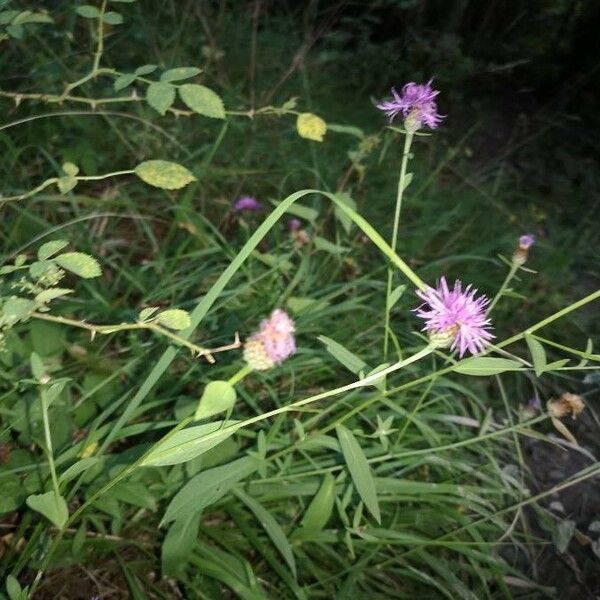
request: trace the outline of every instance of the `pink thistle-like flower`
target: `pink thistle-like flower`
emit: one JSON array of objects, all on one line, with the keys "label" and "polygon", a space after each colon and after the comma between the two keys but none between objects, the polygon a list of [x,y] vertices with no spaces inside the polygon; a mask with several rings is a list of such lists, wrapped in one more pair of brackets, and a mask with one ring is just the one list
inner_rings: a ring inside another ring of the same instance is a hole
[{"label": "pink thistle-like flower", "polygon": [[491,326],[486,314],[486,308],[490,301],[486,296],[482,295],[476,298],[477,290],[470,285],[463,291],[461,282],[456,279],[453,290],[449,289],[445,277],[441,277],[436,288],[429,287],[425,290],[416,290],[417,295],[425,302],[415,310],[416,315],[425,321],[424,331],[428,331],[432,336],[439,335],[448,335],[447,345],[453,350],[458,349],[461,358],[467,350],[474,355],[484,350],[489,343],[495,336],[490,332]]},{"label": "pink thistle-like flower", "polygon": [[295,327],[293,320],[282,309],[275,309],[270,317],[261,321],[259,330],[250,336],[244,347],[244,357],[249,366],[256,370],[265,370],[280,364],[295,352],[296,348],[294,335]]},{"label": "pink thistle-like flower", "polygon": [[236,212],[251,211],[258,211],[262,210],[262,205],[256,198],[249,196],[242,196],[235,202],[233,207]]},{"label": "pink thistle-like flower", "polygon": [[535,240],[535,236],[532,234],[525,234],[519,237],[519,245],[520,249],[525,250],[527,250],[534,244]]},{"label": "pink thistle-like flower", "polygon": [[390,89],[394,100],[390,101],[383,101],[375,106],[387,115],[391,123],[397,115],[402,114],[408,129],[415,131],[424,124],[434,130],[445,117],[437,112],[436,96],[440,93],[431,87],[432,79],[425,84],[408,83],[402,88],[402,92],[398,93],[395,88]]}]

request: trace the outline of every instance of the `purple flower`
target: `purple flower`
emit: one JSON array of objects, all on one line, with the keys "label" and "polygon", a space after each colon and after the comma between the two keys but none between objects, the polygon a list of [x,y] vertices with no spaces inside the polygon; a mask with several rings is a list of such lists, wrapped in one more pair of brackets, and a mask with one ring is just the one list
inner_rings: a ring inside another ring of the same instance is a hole
[{"label": "purple flower", "polygon": [[461,358],[467,350],[472,354],[476,354],[484,350],[487,345],[495,336],[490,332],[491,326],[486,314],[486,307],[490,301],[486,296],[475,297],[477,290],[468,285],[463,292],[461,282],[456,280],[452,292],[448,287],[445,277],[441,277],[436,288],[429,287],[425,290],[416,290],[417,295],[425,302],[415,310],[416,315],[425,321],[424,331],[428,331],[432,335],[448,335],[447,345],[453,350],[458,349]]},{"label": "purple flower", "polygon": [[234,204],[234,209],[236,212],[251,211],[258,211],[262,210],[262,204],[253,197],[249,196],[241,196]]},{"label": "purple flower", "polygon": [[417,84],[413,82],[407,83],[402,89],[401,95],[394,88],[390,89],[394,100],[390,101],[383,101],[377,104],[377,108],[383,111],[388,117],[391,123],[398,114],[403,114],[408,129],[408,124],[414,132],[424,124],[430,128],[435,129],[444,117],[437,112],[436,96],[440,93],[431,87],[432,79],[425,84]]},{"label": "purple flower", "polygon": [[289,231],[292,233],[296,232],[302,227],[302,223],[299,219],[295,218],[294,218],[289,221]]},{"label": "purple flower", "polygon": [[535,236],[532,234],[526,234],[519,237],[519,248],[523,250],[527,250],[534,244],[535,240]]},{"label": "purple flower", "polygon": [[244,357],[249,366],[257,370],[265,370],[281,363],[295,352],[296,348],[294,335],[295,327],[293,320],[282,309],[275,309],[270,317],[261,321],[259,329],[247,341],[244,347]]}]

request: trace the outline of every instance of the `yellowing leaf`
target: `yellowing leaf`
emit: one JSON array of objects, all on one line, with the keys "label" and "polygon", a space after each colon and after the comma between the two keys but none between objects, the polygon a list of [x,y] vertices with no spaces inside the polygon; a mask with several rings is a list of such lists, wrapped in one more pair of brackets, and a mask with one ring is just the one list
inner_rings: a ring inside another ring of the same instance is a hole
[{"label": "yellowing leaf", "polygon": [[155,187],[172,190],[181,188],[196,180],[193,174],[186,168],[176,163],[160,160],[151,160],[140,163],[135,169],[135,174],[146,183]]},{"label": "yellowing leaf", "polygon": [[158,314],[157,321],[162,325],[171,329],[177,330],[181,330],[185,329],[191,325],[191,320],[188,312],[180,309],[168,309]]},{"label": "yellowing leaf", "polygon": [[197,113],[208,117],[222,119],[226,117],[223,103],[220,97],[213,91],[205,86],[194,84],[184,84],[179,87],[179,93],[184,103],[192,110]]},{"label": "yellowing leaf", "polygon": [[300,136],[301,137],[312,140],[322,142],[327,129],[326,123],[323,119],[312,113],[302,113],[298,115],[296,125],[297,131]]}]

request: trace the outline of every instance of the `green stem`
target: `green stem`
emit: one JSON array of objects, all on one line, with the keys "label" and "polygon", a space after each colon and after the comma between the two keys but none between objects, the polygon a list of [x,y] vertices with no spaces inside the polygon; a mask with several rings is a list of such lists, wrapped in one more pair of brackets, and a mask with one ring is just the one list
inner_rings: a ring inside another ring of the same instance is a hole
[{"label": "green stem", "polygon": [[495,306],[499,300],[504,294],[509,284],[512,280],[519,268],[519,266],[512,262],[510,269],[503,282],[500,288],[496,294],[488,308],[487,312],[490,313]]},{"label": "green stem", "polygon": [[233,376],[228,379],[228,383],[232,386],[236,385],[238,383],[242,380],[249,374],[253,371],[252,367],[246,365],[238,370]]},{"label": "green stem", "polygon": [[[391,244],[392,251],[396,251],[402,203],[403,195],[406,184],[406,173],[410,150],[413,138],[413,133],[407,132],[405,138],[404,146],[397,189],[396,203]],[[388,267],[387,278],[385,314],[384,347],[383,349],[384,360],[387,359],[389,345],[390,311],[391,313],[390,298],[392,291],[394,269]]]},{"label": "green stem", "polygon": [[45,439],[46,453],[52,480],[56,503],[58,504],[58,499],[60,496],[59,485],[53,455],[53,448],[49,423],[48,412],[48,405],[46,396],[46,392],[43,386],[40,389],[40,399],[42,410],[43,423]]}]

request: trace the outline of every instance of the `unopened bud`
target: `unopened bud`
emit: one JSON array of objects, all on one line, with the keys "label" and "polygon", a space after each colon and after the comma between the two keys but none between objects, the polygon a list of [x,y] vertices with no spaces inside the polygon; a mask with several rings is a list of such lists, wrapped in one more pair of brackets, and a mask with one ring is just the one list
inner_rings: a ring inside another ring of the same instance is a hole
[{"label": "unopened bud", "polygon": [[570,393],[564,393],[558,399],[552,400],[547,404],[548,411],[551,416],[555,418],[560,418],[571,415],[574,420],[585,409],[585,404],[581,396]]}]

